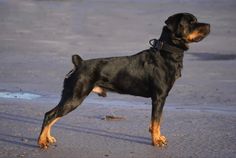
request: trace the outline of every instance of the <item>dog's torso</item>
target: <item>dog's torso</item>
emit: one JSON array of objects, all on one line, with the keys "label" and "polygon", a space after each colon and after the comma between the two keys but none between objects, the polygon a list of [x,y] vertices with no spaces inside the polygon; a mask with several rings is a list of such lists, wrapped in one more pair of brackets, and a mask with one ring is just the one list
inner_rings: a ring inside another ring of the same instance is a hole
[{"label": "dog's torso", "polygon": [[182,66],[177,66],[182,64],[182,58],[177,55],[162,51],[157,51],[154,49],[149,49],[141,52],[137,54],[131,56],[117,57],[97,59],[88,60],[84,60],[79,67],[78,75],[83,76],[83,72],[85,76],[90,76],[90,80],[92,80],[95,85],[93,86],[98,86],[108,90],[117,92],[123,94],[128,94],[137,96],[148,97],[152,97],[154,94],[159,93],[164,90],[168,93],[176,79],[176,75],[180,72]]}]

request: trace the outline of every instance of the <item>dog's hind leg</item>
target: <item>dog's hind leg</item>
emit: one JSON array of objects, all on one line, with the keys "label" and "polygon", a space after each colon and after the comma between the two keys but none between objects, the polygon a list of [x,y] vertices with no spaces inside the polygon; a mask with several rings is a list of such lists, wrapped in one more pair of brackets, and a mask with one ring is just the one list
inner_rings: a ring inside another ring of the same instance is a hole
[{"label": "dog's hind leg", "polygon": [[39,136],[38,143],[40,147],[40,148],[44,148],[44,149],[48,147],[50,143],[55,143],[56,141],[56,139],[55,138],[51,136],[51,128],[59,119],[75,109],[80,105],[87,95],[91,92],[92,88],[88,82],[77,81],[76,84],[75,88],[71,88],[71,86],[67,86],[65,85],[60,103],[54,108],[46,113],[44,119],[42,126],[41,132]]},{"label": "dog's hind leg", "polygon": [[41,132],[39,137],[38,139],[38,143],[40,147],[40,148],[44,148],[44,149],[48,147],[49,143],[53,143],[56,142],[55,138],[50,135],[50,131],[51,131],[50,129],[53,124],[57,121],[57,116],[58,106],[53,109],[49,111],[45,114],[44,120],[42,126]]}]

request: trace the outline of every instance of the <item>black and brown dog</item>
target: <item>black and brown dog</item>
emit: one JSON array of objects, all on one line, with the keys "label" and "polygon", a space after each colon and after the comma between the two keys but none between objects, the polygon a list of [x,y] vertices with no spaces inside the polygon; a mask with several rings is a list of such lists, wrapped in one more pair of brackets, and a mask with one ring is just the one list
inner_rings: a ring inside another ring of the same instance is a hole
[{"label": "black and brown dog", "polygon": [[61,99],[57,106],[45,114],[41,132],[38,141],[39,146],[42,148],[47,148],[51,142],[55,144],[56,140],[50,133],[52,125],[62,117],[78,107],[86,97],[92,91],[102,96],[106,96],[106,90],[117,92],[123,94],[127,94],[144,97],[152,99],[152,108],[151,121],[149,129],[152,136],[152,144],[156,146],[165,146],[167,141],[160,131],[160,121],[164,104],[167,96],[177,78],[181,77],[181,71],[183,64],[184,51],[188,50],[188,44],[192,42],[199,42],[210,33],[210,25],[205,23],[199,23],[196,18],[196,17],[188,13],[180,13],[169,17],[165,22],[167,24],[163,28],[163,30],[159,40],[154,39],[150,41],[152,47],[137,54],[130,56],[106,58],[86,60],[82,60],[78,55],[72,55],[72,61],[74,65],[74,69],[67,75],[64,81],[64,87]]}]

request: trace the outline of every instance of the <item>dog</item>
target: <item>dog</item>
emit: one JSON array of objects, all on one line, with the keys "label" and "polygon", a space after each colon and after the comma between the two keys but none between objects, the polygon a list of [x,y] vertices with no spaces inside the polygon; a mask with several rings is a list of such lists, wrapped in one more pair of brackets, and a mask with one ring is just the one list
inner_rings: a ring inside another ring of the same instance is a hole
[{"label": "dog", "polygon": [[78,55],[72,55],[72,61],[74,68],[66,76],[64,80],[64,86],[59,104],[54,108],[46,113],[44,119],[38,141],[39,146],[44,149],[48,148],[50,144],[55,143],[56,139],[51,134],[51,128],[59,119],[78,107],[87,96],[92,92],[104,97],[105,97],[108,90],[122,94],[127,94],[149,98],[152,100],[152,106],[151,121],[149,128],[151,135],[152,145],[161,147],[167,145],[167,139],[161,134],[160,127],[160,122],[162,113],[166,98],[173,85],[176,80],[181,77],[181,71],[183,64],[184,51],[189,50],[189,43],[198,42],[205,38],[210,32],[210,24],[198,22],[195,16],[189,13],[179,13],[169,17],[165,22],[166,25],[164,26],[159,40],[155,39],[149,41],[151,47],[134,55],[128,56],[84,60]]}]

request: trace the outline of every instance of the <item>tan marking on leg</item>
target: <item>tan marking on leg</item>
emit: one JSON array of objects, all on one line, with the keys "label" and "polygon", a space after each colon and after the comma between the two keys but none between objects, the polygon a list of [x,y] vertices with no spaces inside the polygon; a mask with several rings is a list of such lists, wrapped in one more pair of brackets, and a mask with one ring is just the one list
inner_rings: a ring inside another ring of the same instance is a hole
[{"label": "tan marking on leg", "polygon": [[96,86],[95,86],[92,91],[92,92],[96,93],[101,96],[106,97],[106,92],[103,88]]},{"label": "tan marking on leg", "polygon": [[158,146],[161,147],[167,145],[167,139],[163,136],[161,135],[160,128],[160,122],[154,121],[152,121],[152,128],[151,126],[152,132],[151,131],[152,137],[152,142],[154,146]]},{"label": "tan marking on leg", "polygon": [[59,117],[57,118],[51,122],[48,126],[47,137],[47,142],[52,144],[56,142],[56,139],[52,136],[51,135],[51,127],[61,118]]},{"label": "tan marking on leg", "polygon": [[39,137],[38,142],[38,143],[40,147],[41,148],[45,149],[48,148],[47,136],[48,130],[49,129],[48,126],[45,126]]},{"label": "tan marking on leg", "polygon": [[38,145],[39,143],[40,148],[45,149],[47,149],[49,147],[49,143],[55,143],[56,141],[56,139],[55,138],[51,136],[51,133],[50,135],[52,125],[56,123],[60,118],[59,116],[58,118],[54,119],[49,125],[45,126],[40,135],[38,141]]}]

